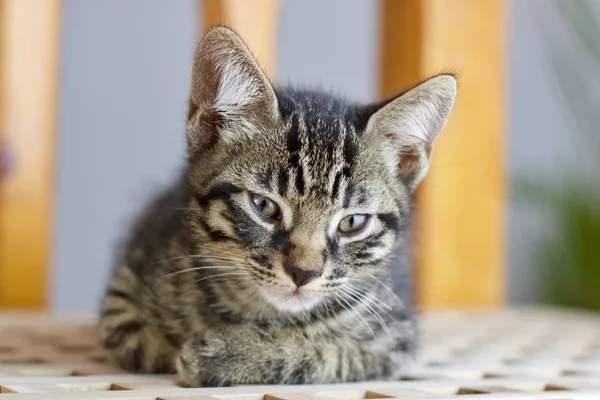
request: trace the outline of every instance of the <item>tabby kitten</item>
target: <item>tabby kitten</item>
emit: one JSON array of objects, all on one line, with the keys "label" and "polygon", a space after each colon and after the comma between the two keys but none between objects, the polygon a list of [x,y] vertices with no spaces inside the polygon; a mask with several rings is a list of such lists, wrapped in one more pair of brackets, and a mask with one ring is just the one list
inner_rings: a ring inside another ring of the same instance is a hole
[{"label": "tabby kitten", "polygon": [[177,370],[188,386],[210,385],[343,382],[395,378],[409,362],[415,349],[416,332],[410,305],[410,284],[402,254],[405,249],[413,192],[426,173],[434,142],[451,112],[456,92],[454,76],[439,75],[398,96],[379,103],[362,106],[320,92],[273,87],[241,39],[226,27],[216,27],[206,34],[195,53],[188,116],[189,162],[180,181],[149,205],[133,229],[103,301],[100,324],[102,344],[123,368],[146,373]]}]

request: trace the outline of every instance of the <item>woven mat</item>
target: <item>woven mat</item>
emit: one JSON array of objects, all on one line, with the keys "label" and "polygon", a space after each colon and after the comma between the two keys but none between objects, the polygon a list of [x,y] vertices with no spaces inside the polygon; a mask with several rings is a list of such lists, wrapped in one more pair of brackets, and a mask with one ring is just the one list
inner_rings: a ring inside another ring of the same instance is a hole
[{"label": "woven mat", "polygon": [[225,388],[187,389],[178,386],[176,377],[167,375],[153,376],[128,374],[109,364],[97,345],[92,318],[63,318],[36,315],[4,314],[0,315],[0,400],[21,399],[91,399],[182,400],[235,399],[239,400],[362,399],[394,398],[399,399],[449,399],[458,396],[475,399],[600,399],[600,315],[551,310],[507,310],[496,312],[429,312],[421,315],[422,345],[419,363],[396,382],[374,382],[335,385],[261,386],[244,386]]}]

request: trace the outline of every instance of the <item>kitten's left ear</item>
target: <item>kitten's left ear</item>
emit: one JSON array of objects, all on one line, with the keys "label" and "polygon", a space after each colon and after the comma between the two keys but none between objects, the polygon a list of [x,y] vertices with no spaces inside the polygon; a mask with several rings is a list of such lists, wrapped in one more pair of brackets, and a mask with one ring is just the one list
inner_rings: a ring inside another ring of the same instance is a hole
[{"label": "kitten's left ear", "polygon": [[205,150],[220,141],[230,143],[250,137],[260,131],[262,127],[270,124],[278,118],[278,103],[273,87],[246,45],[238,35],[230,29],[222,26],[218,26],[211,29],[202,39],[194,56],[188,115],[188,141],[192,152]]},{"label": "kitten's left ear", "polygon": [[378,143],[383,143],[384,150],[396,170],[399,177],[411,191],[415,190],[426,174],[433,149],[434,142],[445,125],[453,106],[456,95],[457,85],[455,77],[451,75],[440,75],[426,81],[380,107],[369,117],[365,131],[366,136]]}]

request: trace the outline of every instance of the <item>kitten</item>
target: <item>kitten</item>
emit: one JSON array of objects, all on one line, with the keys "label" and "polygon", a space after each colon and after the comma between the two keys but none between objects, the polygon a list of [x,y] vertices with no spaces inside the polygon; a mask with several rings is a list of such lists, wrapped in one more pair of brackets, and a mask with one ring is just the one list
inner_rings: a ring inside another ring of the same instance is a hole
[{"label": "kitten", "polygon": [[195,53],[188,116],[189,161],[185,173],[173,187],[149,205],[133,229],[103,301],[100,324],[102,344],[119,364],[128,370],[150,373],[176,371],[189,386],[210,385],[343,382],[395,378],[409,362],[415,349],[416,331],[410,304],[410,283],[402,254],[406,247],[413,193],[427,170],[434,142],[448,118],[457,90],[454,76],[439,75],[394,98],[363,107],[320,92],[273,87],[241,39],[226,27],[216,27],[206,34]]}]

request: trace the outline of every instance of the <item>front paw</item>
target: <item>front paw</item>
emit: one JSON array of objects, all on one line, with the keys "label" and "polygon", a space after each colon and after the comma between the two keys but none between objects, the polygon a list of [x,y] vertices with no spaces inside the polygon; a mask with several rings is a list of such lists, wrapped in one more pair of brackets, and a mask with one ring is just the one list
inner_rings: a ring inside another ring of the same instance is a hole
[{"label": "front paw", "polygon": [[208,331],[203,333],[196,333],[191,340],[184,344],[177,360],[177,369],[180,377],[185,385],[190,387],[207,386],[229,386],[232,384],[231,380],[227,375],[224,369],[231,360],[231,355],[227,350],[227,345],[223,334],[216,331]]}]

